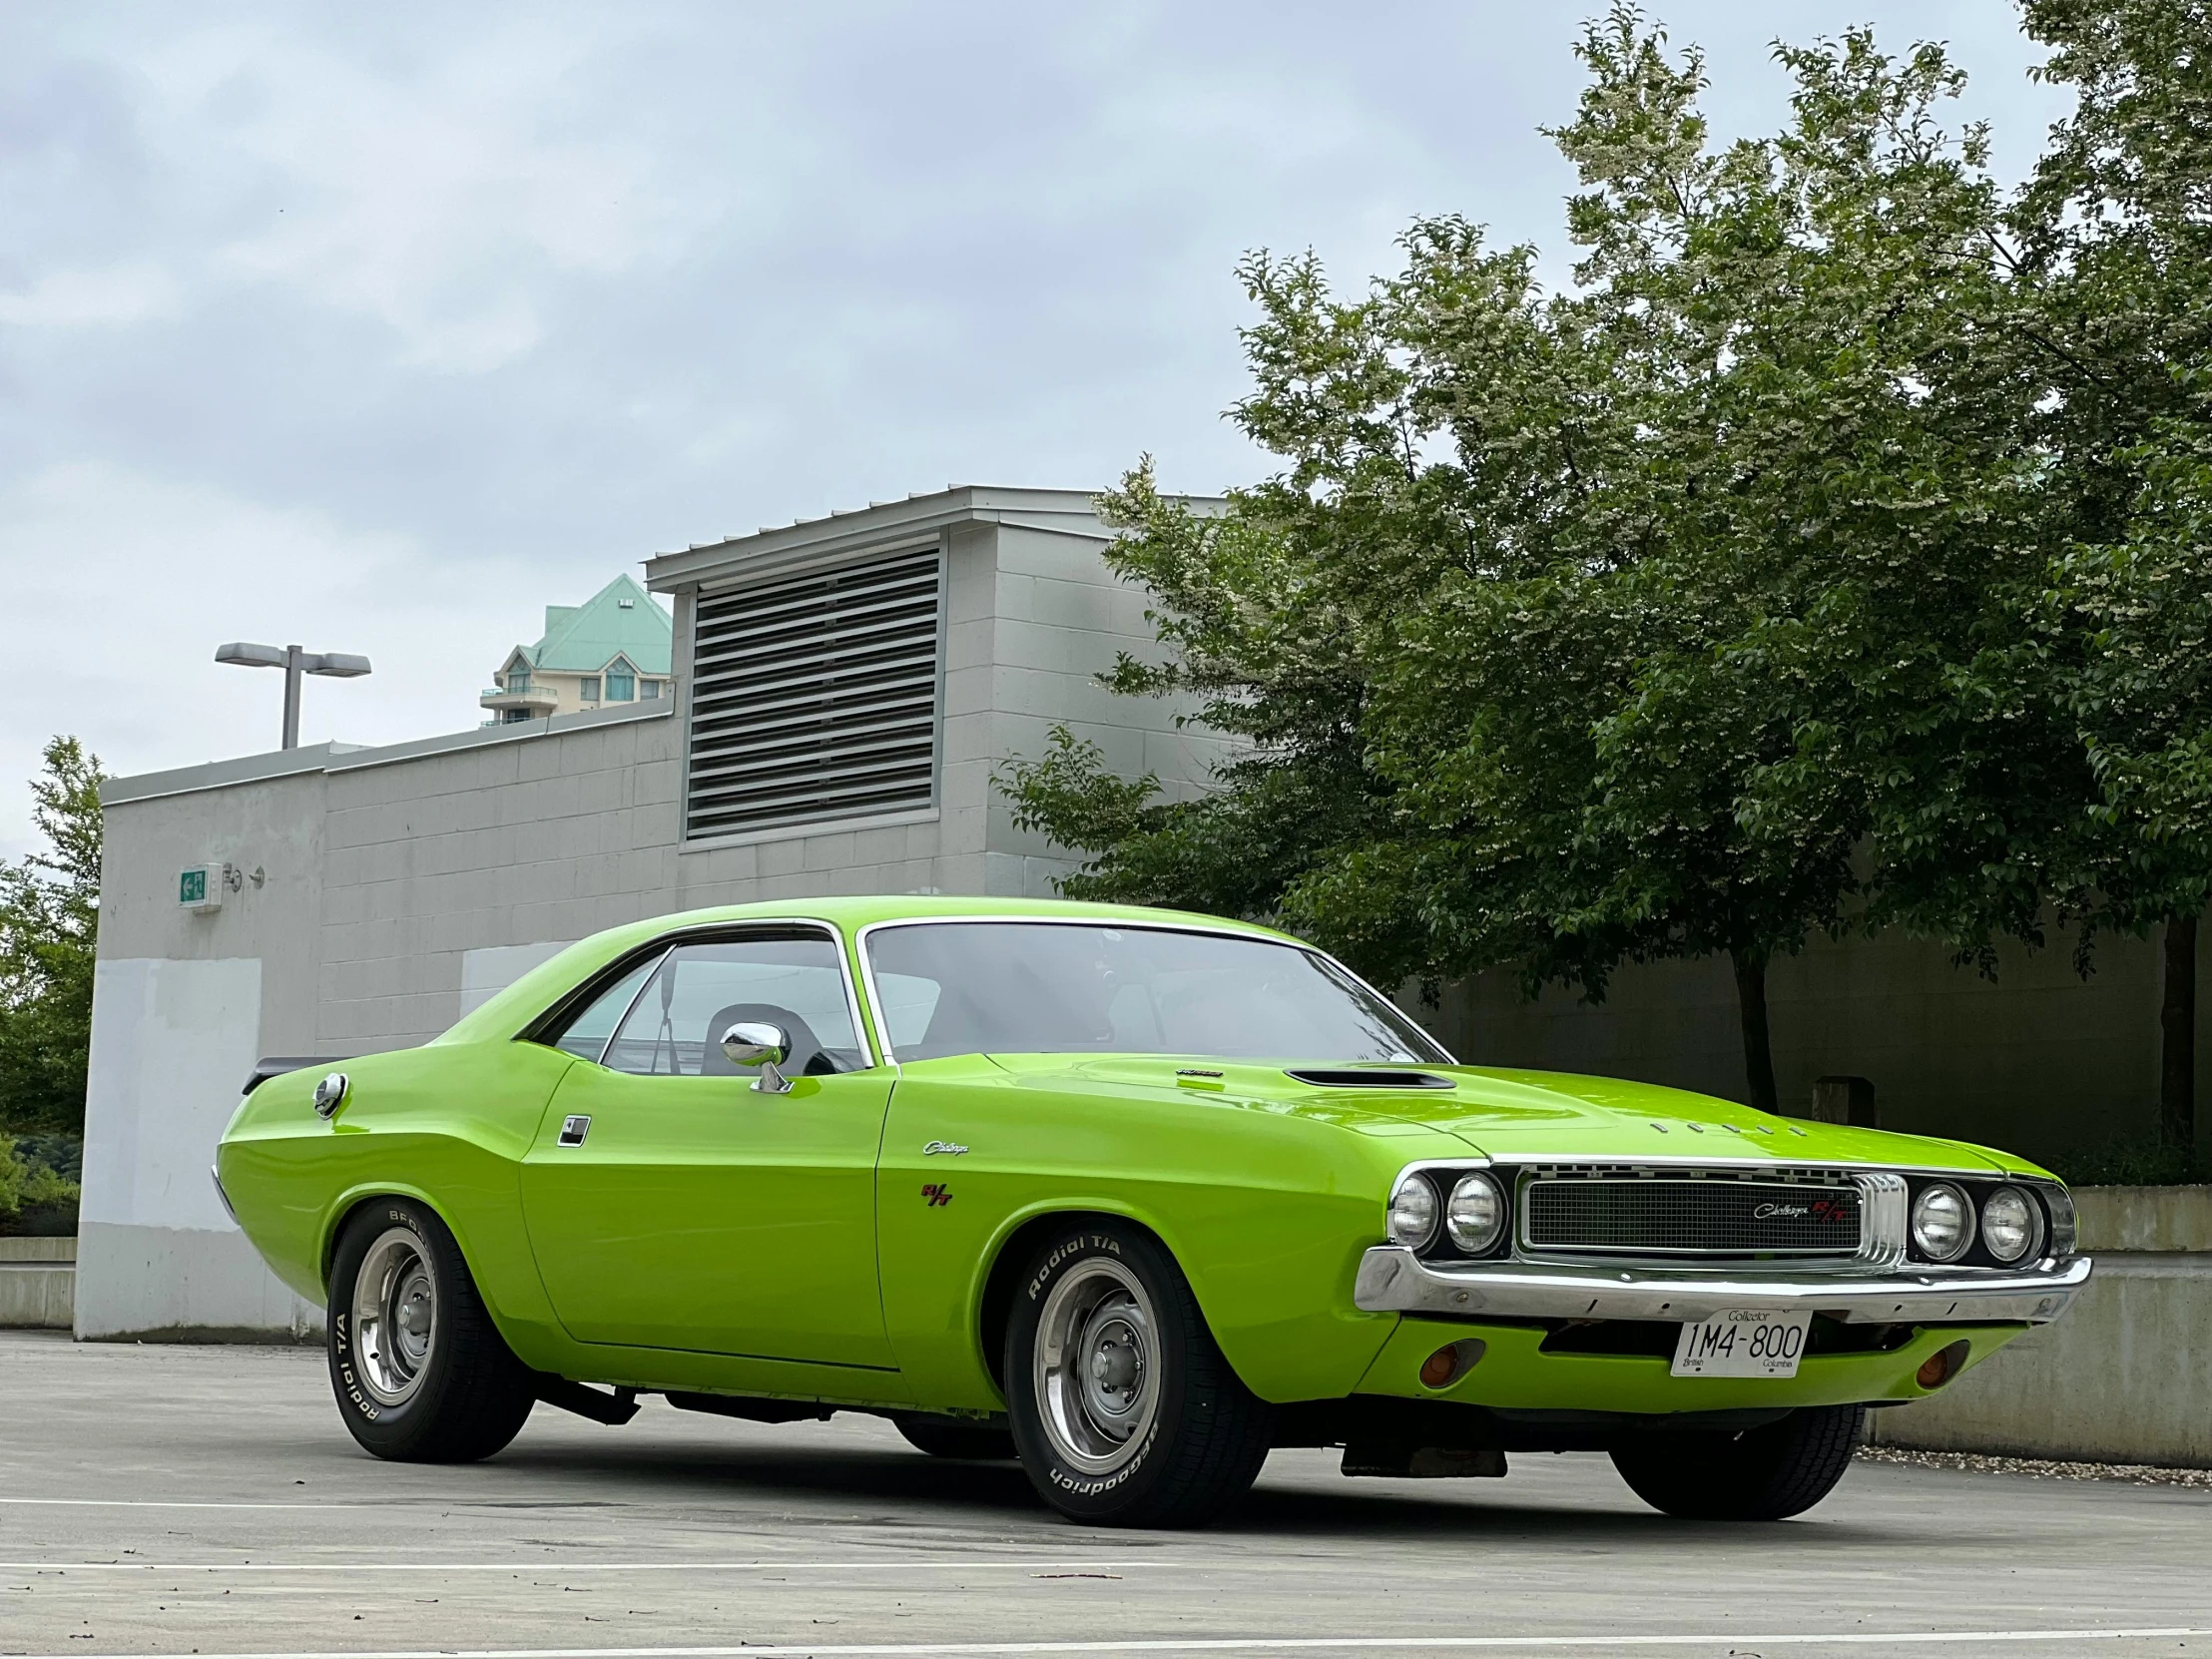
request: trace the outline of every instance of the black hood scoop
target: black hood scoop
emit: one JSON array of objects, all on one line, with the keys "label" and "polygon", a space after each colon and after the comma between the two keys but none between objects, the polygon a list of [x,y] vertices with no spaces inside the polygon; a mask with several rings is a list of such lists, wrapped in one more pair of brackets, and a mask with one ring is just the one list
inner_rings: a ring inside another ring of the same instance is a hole
[{"label": "black hood scoop", "polygon": [[1286,1074],[1295,1080],[1316,1086],[1349,1088],[1451,1089],[1456,1086],[1451,1079],[1421,1071],[1342,1068],[1287,1069]]}]

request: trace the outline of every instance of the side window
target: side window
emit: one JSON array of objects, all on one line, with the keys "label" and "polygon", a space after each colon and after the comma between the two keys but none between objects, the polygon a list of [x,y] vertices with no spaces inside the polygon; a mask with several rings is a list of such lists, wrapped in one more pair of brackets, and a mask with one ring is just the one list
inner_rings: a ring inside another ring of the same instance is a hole
[{"label": "side window", "polygon": [[679,945],[666,955],[617,1031],[603,1063],[614,1069],[641,1075],[738,1075],[719,1046],[722,1033],[735,1022],[776,1024],[786,1032],[791,1050],[785,1069],[795,1075],[821,1075],[858,1069],[868,1063],[852,1025],[838,946],[826,937],[800,936]]},{"label": "side window", "polygon": [[648,957],[598,997],[573,1019],[553,1045],[564,1051],[594,1062],[599,1060],[617,1023],[628,1009],[645,979],[652,972],[658,957]]},{"label": "side window", "polygon": [[933,978],[878,970],[875,976],[875,986],[882,1023],[893,1050],[920,1043],[928,1029],[942,990],[940,982]]}]

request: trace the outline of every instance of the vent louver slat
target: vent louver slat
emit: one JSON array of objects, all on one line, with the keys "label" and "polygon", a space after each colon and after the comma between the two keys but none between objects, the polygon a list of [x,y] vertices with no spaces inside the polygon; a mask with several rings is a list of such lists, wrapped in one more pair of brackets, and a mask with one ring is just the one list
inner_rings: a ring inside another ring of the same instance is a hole
[{"label": "vent louver slat", "polygon": [[942,584],[938,554],[928,550],[699,598],[692,661],[686,834],[689,839],[929,807],[933,799],[938,635]]}]

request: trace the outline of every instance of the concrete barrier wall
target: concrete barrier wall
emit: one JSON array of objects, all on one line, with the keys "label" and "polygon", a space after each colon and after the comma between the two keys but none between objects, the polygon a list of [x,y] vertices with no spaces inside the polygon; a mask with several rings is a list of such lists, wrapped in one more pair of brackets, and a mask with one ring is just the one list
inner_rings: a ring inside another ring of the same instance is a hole
[{"label": "concrete barrier wall", "polygon": [[0,1238],[0,1329],[69,1329],[72,1322],[77,1239],[67,1238]]},{"label": "concrete barrier wall", "polygon": [[2096,1276],[2064,1317],[2023,1337],[1939,1395],[1913,1405],[1872,1414],[1876,1439],[1901,1446],[2095,1461],[2212,1468],[2212,1187],[2090,1188],[2077,1190],[2083,1246],[2097,1256]]}]

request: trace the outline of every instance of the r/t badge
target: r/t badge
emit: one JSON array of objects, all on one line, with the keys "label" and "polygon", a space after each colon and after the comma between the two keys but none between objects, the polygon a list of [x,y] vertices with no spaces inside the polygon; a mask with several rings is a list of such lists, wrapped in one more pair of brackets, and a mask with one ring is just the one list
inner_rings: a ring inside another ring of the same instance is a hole
[{"label": "r/t badge", "polygon": [[927,1207],[941,1207],[949,1204],[952,1196],[946,1184],[933,1183],[922,1186],[921,1193],[925,1200]]}]

